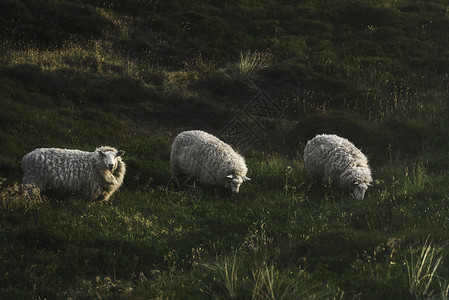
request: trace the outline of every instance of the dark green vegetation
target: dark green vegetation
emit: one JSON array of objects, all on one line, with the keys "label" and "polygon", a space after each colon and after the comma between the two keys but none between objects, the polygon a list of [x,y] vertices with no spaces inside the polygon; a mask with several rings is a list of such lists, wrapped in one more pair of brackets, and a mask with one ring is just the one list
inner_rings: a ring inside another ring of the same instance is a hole
[{"label": "dark green vegetation", "polygon": [[[60,298],[85,299],[213,299],[295,299],[312,298],[379,299],[448,298],[449,290],[446,242],[449,238],[449,104],[449,2],[400,0],[308,1],[234,1],[150,1],[129,0],[109,1],[0,1],[0,178],[0,298],[5,299]],[[182,193],[170,200],[166,196],[171,141],[179,131],[196,128],[218,134],[236,116],[240,116],[257,138],[249,148],[234,144],[247,159],[251,181],[243,184],[239,195],[230,196],[208,192],[198,198]],[[99,145],[111,145],[126,151],[124,159],[128,167],[124,185],[108,203],[91,203],[74,197],[60,198],[24,196],[16,184],[21,182],[20,159],[36,147],[65,147],[92,151]],[[352,140],[369,158],[375,180],[364,201],[356,201],[344,192],[323,186],[306,176],[301,157],[303,145],[316,133],[336,133]],[[276,107],[274,114],[255,117],[242,111],[260,91],[267,94]]]}]

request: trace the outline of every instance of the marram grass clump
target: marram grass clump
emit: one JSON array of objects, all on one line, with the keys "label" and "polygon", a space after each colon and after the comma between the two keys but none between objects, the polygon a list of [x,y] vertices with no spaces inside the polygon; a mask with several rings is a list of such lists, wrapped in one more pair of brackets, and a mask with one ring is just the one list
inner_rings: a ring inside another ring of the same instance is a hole
[{"label": "marram grass clump", "polygon": [[269,54],[266,53],[254,52],[249,51],[244,54],[242,51],[238,61],[230,64],[222,71],[223,77],[225,81],[225,84],[232,88],[237,90],[243,87],[250,88],[252,89],[257,88],[258,80],[261,78],[259,73],[262,70],[269,67],[269,63],[271,58]]}]

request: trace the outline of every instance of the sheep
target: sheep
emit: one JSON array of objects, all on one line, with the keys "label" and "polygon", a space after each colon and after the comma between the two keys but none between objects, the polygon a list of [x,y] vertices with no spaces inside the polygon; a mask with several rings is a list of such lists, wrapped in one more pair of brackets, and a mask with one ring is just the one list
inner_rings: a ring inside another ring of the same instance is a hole
[{"label": "sheep", "polygon": [[54,148],[38,148],[29,153],[22,158],[23,184],[25,185],[34,184],[41,192],[54,191],[63,194],[79,194],[84,198],[90,200],[98,200],[107,201],[116,190],[122,185],[127,167],[121,158],[125,152],[108,146],[103,146],[96,149],[95,152],[88,152],[77,150]]},{"label": "sheep", "polygon": [[320,180],[324,183],[331,183],[342,189],[348,189],[352,191],[354,197],[358,200],[363,200],[366,191],[372,181],[371,172],[366,156],[347,139],[334,135],[323,134],[315,137],[307,142],[304,151],[304,163],[309,175],[314,178]]},{"label": "sheep", "polygon": [[251,180],[246,175],[248,170],[243,157],[233,150],[231,146],[225,143],[216,137],[206,132],[199,130],[183,131],[176,136],[172,144],[170,159],[170,169],[172,177],[176,179],[177,175],[184,175],[198,179],[201,184],[229,189],[233,193],[238,193],[241,184],[245,181]]}]

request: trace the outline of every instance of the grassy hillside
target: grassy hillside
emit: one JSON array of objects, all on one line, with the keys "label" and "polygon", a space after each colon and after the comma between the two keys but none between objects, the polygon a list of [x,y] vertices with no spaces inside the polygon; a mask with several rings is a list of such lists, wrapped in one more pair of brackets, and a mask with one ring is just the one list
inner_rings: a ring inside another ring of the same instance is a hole
[{"label": "grassy hillside", "polygon": [[[0,0],[0,187],[0,298],[11,299],[105,299],[295,299],[312,298],[401,299],[448,298],[449,288],[447,258],[449,234],[449,133],[449,1],[399,1],[292,1],[288,0],[258,1],[151,1],[128,0],[110,1],[30,1]],[[63,147],[92,151],[102,144],[125,150],[126,182],[108,203],[89,202],[74,196],[62,198],[22,194],[20,158],[37,147]],[[200,195],[168,189],[170,144],[181,130],[201,129],[220,136],[246,157],[251,181],[244,183],[238,196],[205,190]],[[368,156],[375,181],[363,201],[356,201],[348,193],[314,182],[303,168],[302,151],[306,141],[319,133],[335,133],[349,139]]]}]

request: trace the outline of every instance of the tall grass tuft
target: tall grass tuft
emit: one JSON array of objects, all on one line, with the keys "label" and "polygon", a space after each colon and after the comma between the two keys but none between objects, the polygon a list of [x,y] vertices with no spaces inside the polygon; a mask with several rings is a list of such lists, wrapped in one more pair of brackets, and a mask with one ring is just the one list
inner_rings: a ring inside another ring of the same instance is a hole
[{"label": "tall grass tuft", "polygon": [[436,296],[435,286],[436,288],[435,279],[437,280],[441,289],[441,296],[447,295],[448,286],[444,287],[441,282],[440,278],[436,272],[441,262],[443,257],[441,253],[444,249],[446,245],[440,246],[432,245],[432,241],[430,241],[428,236],[421,250],[419,257],[415,260],[412,252],[410,260],[406,260],[407,272],[408,272],[409,292],[417,299],[428,299]]},{"label": "tall grass tuft", "polygon": [[216,299],[255,299],[259,300],[290,299],[340,299],[343,295],[342,291],[328,284],[324,285],[322,283],[313,281],[307,272],[301,267],[290,269],[279,268],[275,262],[266,258],[254,257],[247,255],[240,255],[244,252],[234,252],[234,255],[218,259],[212,263],[202,263],[203,266],[212,272],[214,284],[209,288],[209,292],[212,297]]},{"label": "tall grass tuft", "polygon": [[[276,270],[274,265],[269,266],[264,262],[261,266],[252,271],[253,274],[254,284],[252,295],[252,299],[265,299],[269,300],[273,299],[293,299],[298,291],[300,282],[295,279],[291,279],[287,276],[285,276],[289,274],[283,274]],[[303,271],[301,269],[300,273]]]},{"label": "tall grass tuft", "polygon": [[[214,277],[214,281],[216,280],[221,287],[225,295],[225,299],[238,299],[238,271],[237,267],[238,263],[236,252],[233,257],[224,259],[223,261],[218,261],[210,264],[206,263],[202,265],[211,270],[219,276]],[[212,291],[211,293],[214,295],[214,298],[220,298],[218,294]]]},{"label": "tall grass tuft", "polygon": [[293,271],[281,270],[273,264],[268,264],[265,260],[262,264],[252,269],[253,286],[252,289],[251,299],[260,299],[264,300],[285,299],[339,299],[344,295],[341,291],[328,285],[317,284],[311,281],[309,275],[304,269],[300,268]]},{"label": "tall grass tuft", "polygon": [[246,54],[240,53],[240,59],[235,63],[231,64],[223,71],[224,77],[227,83],[231,86],[238,87],[243,85],[252,88],[256,86],[257,81],[259,78],[259,72],[264,69],[268,67],[269,55],[264,53],[247,51]]}]

